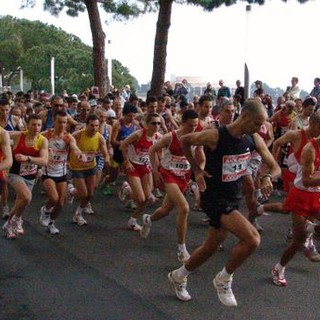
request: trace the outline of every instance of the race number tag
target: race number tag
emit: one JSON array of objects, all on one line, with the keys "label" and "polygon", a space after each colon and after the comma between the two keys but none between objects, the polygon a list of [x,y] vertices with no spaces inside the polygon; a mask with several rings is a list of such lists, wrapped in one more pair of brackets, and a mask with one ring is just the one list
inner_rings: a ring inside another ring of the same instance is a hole
[{"label": "race number tag", "polygon": [[34,164],[29,162],[24,162],[20,164],[20,168],[19,175],[22,176],[36,175],[37,173],[37,165]]},{"label": "race number tag", "polygon": [[242,176],[246,174],[247,168],[248,163],[251,157],[250,152],[247,153],[239,155],[227,155],[223,156],[222,175],[222,181],[225,182],[230,182],[235,181],[242,177]]},{"label": "race number tag", "polygon": [[187,174],[185,173],[188,173],[191,168],[191,167],[188,161],[185,157],[181,157],[172,155],[170,161],[170,170],[177,176],[183,176]]}]

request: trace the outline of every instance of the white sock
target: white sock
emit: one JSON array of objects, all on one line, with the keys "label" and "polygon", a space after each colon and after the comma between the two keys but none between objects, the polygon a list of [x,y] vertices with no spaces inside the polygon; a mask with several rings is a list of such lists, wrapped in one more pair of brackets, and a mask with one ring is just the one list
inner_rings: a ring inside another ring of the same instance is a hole
[{"label": "white sock", "polygon": [[275,266],[276,269],[281,273],[283,273],[285,271],[285,267],[283,266],[279,263],[278,262]]},{"label": "white sock", "polygon": [[183,252],[187,251],[185,243],[181,244],[178,244],[178,250],[181,251],[185,251]]},{"label": "white sock", "polygon": [[223,269],[220,273],[220,278],[222,278],[224,280],[230,280],[233,276],[233,274],[229,274],[224,267]]},{"label": "white sock", "polygon": [[181,279],[181,280],[186,277],[193,272],[187,270],[183,264],[183,266],[173,272],[174,276],[174,278],[178,280]]},{"label": "white sock", "polygon": [[308,223],[306,225],[306,231],[309,233],[313,233],[315,232],[315,228],[313,228],[317,225],[316,224],[308,221]]},{"label": "white sock", "polygon": [[76,214],[80,214],[78,215],[82,214],[83,208],[82,208],[79,206],[76,211]]},{"label": "white sock", "polygon": [[132,217],[130,217],[129,222],[129,223],[133,225],[137,223],[137,219]]}]

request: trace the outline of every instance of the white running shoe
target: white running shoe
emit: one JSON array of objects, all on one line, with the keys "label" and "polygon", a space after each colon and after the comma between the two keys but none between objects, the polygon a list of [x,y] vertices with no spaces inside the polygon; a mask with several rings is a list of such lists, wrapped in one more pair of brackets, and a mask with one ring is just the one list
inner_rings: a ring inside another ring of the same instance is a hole
[{"label": "white running shoe", "polygon": [[127,228],[128,230],[140,232],[142,228],[137,222],[133,223],[129,221],[127,225]]},{"label": "white running shoe", "polygon": [[234,295],[231,287],[232,283],[232,277],[230,280],[226,281],[220,278],[220,274],[219,272],[213,280],[214,287],[216,288],[218,297],[221,302],[222,303],[227,306],[233,307],[237,307],[237,302]]},{"label": "white running shoe", "polygon": [[151,223],[150,215],[146,214],[144,214],[142,218],[142,226],[140,232],[140,236],[144,238],[147,238],[150,232],[152,221]]},{"label": "white running shoe", "polygon": [[179,250],[178,248],[177,253],[177,255],[179,262],[184,263],[190,258],[190,255],[187,250],[183,251],[184,250]]},{"label": "white running shoe", "polygon": [[94,213],[94,212],[92,208],[90,201],[83,210],[83,213],[86,214],[93,215]]},{"label": "white running shoe", "polygon": [[283,270],[281,273],[275,265],[272,270],[271,272],[273,280],[273,283],[278,286],[287,286],[287,282],[285,278],[285,274]]},{"label": "white running shoe", "polygon": [[47,227],[47,232],[53,235],[58,234],[60,233],[59,229],[55,227],[54,222],[50,223]]},{"label": "white running shoe", "polygon": [[46,212],[45,210],[45,206],[42,206],[40,210],[40,216],[39,220],[41,225],[45,227],[47,227],[50,221],[50,213]]},{"label": "white running shoe", "polygon": [[72,204],[74,200],[75,192],[76,190],[73,184],[71,183],[69,183],[67,187],[67,202],[70,204]]},{"label": "white running shoe", "polygon": [[23,222],[22,217],[20,217],[16,222],[16,234],[19,235],[23,235],[25,234],[24,230],[22,226]]},{"label": "white running shoe", "polygon": [[2,228],[3,229],[5,233],[5,237],[8,239],[15,239],[17,235],[16,232],[16,224],[11,221],[13,219],[8,219],[5,223]]},{"label": "white running shoe", "polygon": [[131,193],[131,188],[128,182],[126,181],[124,181],[118,193],[119,200],[122,202],[124,202],[129,194]]},{"label": "white running shoe", "polygon": [[83,217],[81,213],[77,213],[77,211],[73,217],[73,221],[78,225],[80,226],[87,225],[87,222]]},{"label": "white running shoe", "polygon": [[172,285],[175,291],[176,296],[179,300],[183,301],[187,301],[191,300],[191,297],[186,288],[187,286],[187,280],[186,276],[182,281],[183,282],[178,282],[178,281],[174,279],[174,271],[168,274],[168,279],[169,281]]},{"label": "white running shoe", "polygon": [[163,195],[159,189],[160,188],[155,188],[154,191],[154,196],[157,198],[163,198]]},{"label": "white running shoe", "polygon": [[137,206],[134,201],[135,200],[128,200],[126,206],[126,208],[131,209],[136,209],[137,207]]}]

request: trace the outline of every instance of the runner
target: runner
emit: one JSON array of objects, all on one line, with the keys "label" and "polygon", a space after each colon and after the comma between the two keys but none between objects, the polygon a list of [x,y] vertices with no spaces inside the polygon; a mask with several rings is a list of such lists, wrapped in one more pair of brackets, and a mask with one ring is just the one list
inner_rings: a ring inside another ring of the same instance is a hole
[{"label": "runner", "polygon": [[301,161],[296,178],[294,182],[294,186],[289,192],[285,205],[292,213],[292,231],[293,237],[290,243],[283,253],[279,263],[274,266],[272,270],[273,283],[279,286],[286,286],[287,282],[285,278],[285,269],[287,265],[298,251],[303,247],[309,233],[314,233],[315,231],[319,234],[318,226],[309,221],[315,219],[320,219],[320,201],[319,203],[320,192],[320,138],[318,137],[313,139],[302,149]]},{"label": "runner", "polygon": [[[145,238],[149,235],[152,222],[159,220],[170,214],[175,207],[178,211],[177,220],[177,227],[178,249],[177,253],[179,261],[183,262],[189,259],[189,255],[186,246],[187,220],[189,211],[189,206],[184,194],[187,188],[190,178],[190,165],[183,153],[180,140],[182,136],[188,133],[194,132],[198,124],[198,114],[193,110],[188,110],[183,113],[181,125],[179,129],[164,135],[150,150],[150,157],[153,173],[155,178],[156,186],[164,188],[166,193],[161,207],[156,210],[152,215],[143,214],[143,224],[140,235]],[[162,157],[160,165],[157,153],[163,151]]]},{"label": "runner", "polygon": [[94,194],[95,186],[95,175],[97,170],[96,161],[96,156],[100,150],[106,163],[110,163],[110,158],[106,146],[106,142],[102,135],[99,132],[99,120],[96,114],[90,114],[87,118],[86,123],[86,127],[83,129],[72,134],[77,142],[79,149],[86,155],[86,159],[79,159],[77,155],[73,153],[70,154],[70,167],[72,174],[74,184],[77,191],[77,196],[79,200],[79,205],[72,220],[80,226],[87,225],[87,221],[83,218],[82,214],[84,209],[90,202]]},{"label": "runner", "polygon": [[[241,115],[231,124],[215,129],[210,129],[184,136],[181,140],[184,152],[192,166],[195,177],[201,191],[201,206],[210,219],[209,231],[204,243],[193,252],[189,260],[180,268],[169,273],[168,277],[174,288],[177,298],[183,301],[189,301],[191,297],[186,288],[188,275],[205,262],[216,252],[220,244],[226,239],[229,231],[240,240],[233,248],[230,256],[223,270],[217,274],[213,281],[220,301],[227,306],[237,306],[237,302],[233,294],[231,286],[234,273],[255,250],[259,246],[260,240],[259,233],[239,211],[239,204],[241,197],[241,179],[246,172],[251,150],[256,149],[260,154],[270,169],[270,173],[266,174],[262,179],[262,192],[268,196],[272,190],[272,179],[280,175],[280,169],[260,136],[256,133],[267,119],[267,115],[261,102],[255,99],[247,99],[244,104]],[[193,157],[191,149],[192,145],[201,145],[205,147],[206,160],[205,171],[200,167]]]},{"label": "runner", "polygon": [[85,156],[77,146],[76,141],[72,135],[66,132],[67,124],[67,113],[63,111],[59,111],[54,114],[54,128],[41,133],[48,139],[49,153],[48,166],[43,167],[41,176],[46,193],[48,198],[45,205],[40,209],[40,223],[45,227],[47,227],[47,231],[51,234],[58,234],[59,230],[54,224],[64,204],[66,196],[67,178],[67,161],[70,150],[78,157],[85,161]]},{"label": "runner", "polygon": [[129,184],[133,193],[133,198],[137,204],[137,208],[133,212],[128,222],[128,229],[135,231],[140,231],[141,227],[137,222],[138,219],[145,207],[151,195],[153,187],[152,172],[149,154],[151,148],[161,136],[158,132],[161,123],[160,116],[156,113],[149,113],[145,118],[145,128],[134,132],[123,141],[121,145],[121,148],[124,160],[124,164],[128,179]]},{"label": "runner", "polygon": [[5,234],[8,239],[12,239],[16,238],[17,234],[23,235],[24,231],[22,227],[22,217],[25,207],[30,204],[32,197],[32,191],[37,174],[38,166],[46,166],[48,162],[48,140],[40,134],[42,123],[41,118],[37,115],[33,114],[28,118],[27,131],[14,133],[10,136],[13,138],[13,164],[8,175],[8,182],[15,191],[16,195],[16,199],[10,213],[10,216],[3,227]]}]

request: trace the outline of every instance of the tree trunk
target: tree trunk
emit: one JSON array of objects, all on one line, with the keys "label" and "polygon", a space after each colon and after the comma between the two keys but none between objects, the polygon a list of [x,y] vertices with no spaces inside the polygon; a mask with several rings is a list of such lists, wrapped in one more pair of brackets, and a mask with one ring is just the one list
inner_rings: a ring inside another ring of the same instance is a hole
[{"label": "tree trunk", "polygon": [[93,44],[93,55],[94,77],[94,85],[99,88],[99,93],[101,98],[105,97],[107,93],[107,70],[105,56],[105,39],[106,37],[103,31],[99,12],[98,7],[97,0],[84,0],[88,13],[89,18]]},{"label": "tree trunk", "polygon": [[163,85],[165,81],[166,62],[167,52],[167,47],[169,30],[171,23],[171,16],[173,0],[159,0],[159,12],[156,31],[154,50],[153,70],[152,75],[151,84],[150,95],[158,97],[162,94]]}]

